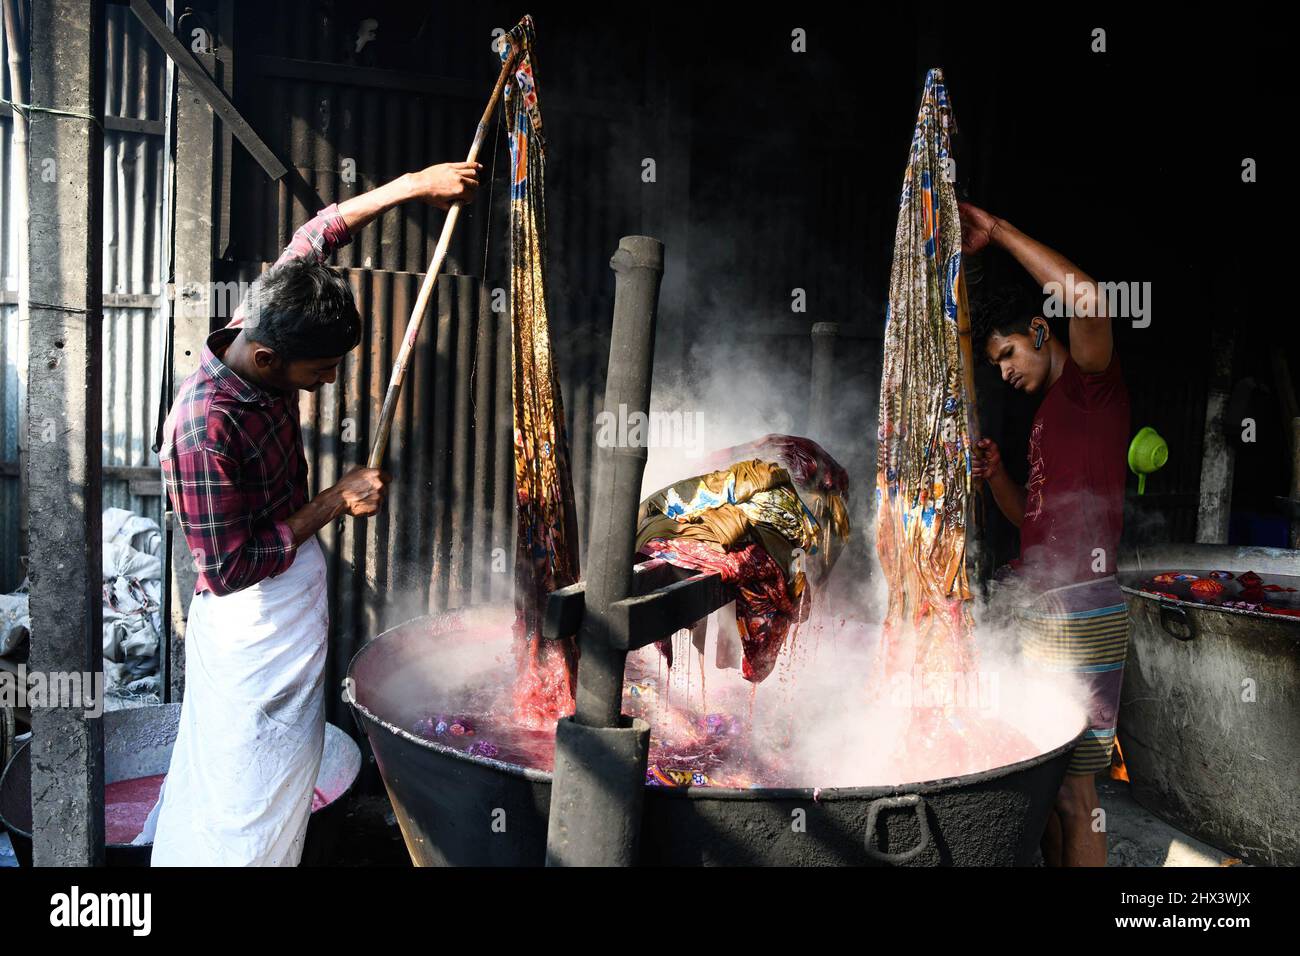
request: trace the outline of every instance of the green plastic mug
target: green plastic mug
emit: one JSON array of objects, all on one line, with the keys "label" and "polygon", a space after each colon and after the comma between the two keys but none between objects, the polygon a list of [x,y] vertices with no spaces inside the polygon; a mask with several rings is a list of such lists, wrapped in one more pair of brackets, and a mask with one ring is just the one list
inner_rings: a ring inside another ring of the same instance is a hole
[{"label": "green plastic mug", "polygon": [[1166,464],[1169,454],[1167,442],[1150,426],[1141,428],[1133,438],[1128,451],[1128,466],[1133,473],[1138,476],[1138,494],[1144,494],[1146,476],[1158,470]]}]

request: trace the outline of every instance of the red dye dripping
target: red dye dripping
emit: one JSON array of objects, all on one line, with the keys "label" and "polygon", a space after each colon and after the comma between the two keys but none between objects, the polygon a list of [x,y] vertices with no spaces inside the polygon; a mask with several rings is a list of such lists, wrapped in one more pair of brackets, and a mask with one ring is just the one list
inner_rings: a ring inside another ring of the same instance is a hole
[{"label": "red dye dripping", "polygon": [[[108,783],[105,788],[105,844],[113,845],[130,844],[141,833],[148,816],[157,802],[166,774],[158,774]],[[331,798],[317,788],[313,788],[311,812],[315,812],[331,802]]]},{"label": "red dye dripping", "polygon": [[573,713],[577,655],[575,642],[571,639],[548,642],[537,633],[528,633],[518,619],[514,625],[516,664],[516,681],[513,691],[513,709],[516,722],[527,730],[553,730],[556,721]]},{"label": "red dye dripping", "polygon": [[[785,576],[780,566],[762,546],[751,542],[727,551],[719,550],[703,542],[685,538],[652,538],[642,546],[641,552],[650,557],[660,558],[678,566],[706,572],[718,572],[723,581],[734,586],[736,591],[736,618],[743,651],[742,676],[748,681],[759,683],[768,677],[774,668],[792,624],[798,613],[807,611],[788,596]],[[670,640],[657,642],[658,647],[672,666],[672,649]]]}]

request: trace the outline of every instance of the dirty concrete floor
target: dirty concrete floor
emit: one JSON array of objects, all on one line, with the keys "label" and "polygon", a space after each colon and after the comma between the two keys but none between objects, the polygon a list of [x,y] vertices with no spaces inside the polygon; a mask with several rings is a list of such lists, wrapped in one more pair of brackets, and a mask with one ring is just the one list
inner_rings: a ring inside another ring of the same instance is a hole
[{"label": "dirty concrete floor", "polygon": [[1231,855],[1201,842],[1159,819],[1135,801],[1127,783],[1114,781],[1100,775],[1097,779],[1097,788],[1106,817],[1108,837],[1108,865],[1114,867],[1136,866],[1147,867],[1180,867],[1237,865],[1241,862]]},{"label": "dirty concrete floor", "polygon": [[381,790],[378,794],[352,794],[350,807],[342,822],[337,850],[337,859],[333,865],[346,866],[401,866],[408,867],[412,865],[386,793]]},{"label": "dirty concrete floor", "polygon": [[[1130,795],[1128,784],[1098,776],[1097,787],[1106,814],[1110,867],[1173,867],[1233,865],[1234,857],[1207,845],[1163,822],[1138,804]],[[411,866],[410,861],[386,794],[382,791],[376,794],[354,794],[352,807],[343,824],[338,851],[337,866]]]}]

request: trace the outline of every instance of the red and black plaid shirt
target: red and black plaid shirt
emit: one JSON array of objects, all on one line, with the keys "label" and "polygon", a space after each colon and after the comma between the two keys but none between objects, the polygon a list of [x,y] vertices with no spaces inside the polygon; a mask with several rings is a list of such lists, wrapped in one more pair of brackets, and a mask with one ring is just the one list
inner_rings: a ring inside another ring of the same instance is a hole
[{"label": "red and black plaid shirt", "polygon": [[[219,358],[240,331],[244,316],[242,304],[228,325],[207,337],[199,369],[184,381],[166,421],[160,459],[170,501],[178,517],[199,574],[195,591],[226,595],[283,572],[292,564],[297,549],[285,520],[308,501],[307,468],[299,420],[298,394],[271,393],[242,379]],[[350,242],[350,231],[333,203],[298,230],[275,264],[300,257],[324,261],[335,249]]]}]

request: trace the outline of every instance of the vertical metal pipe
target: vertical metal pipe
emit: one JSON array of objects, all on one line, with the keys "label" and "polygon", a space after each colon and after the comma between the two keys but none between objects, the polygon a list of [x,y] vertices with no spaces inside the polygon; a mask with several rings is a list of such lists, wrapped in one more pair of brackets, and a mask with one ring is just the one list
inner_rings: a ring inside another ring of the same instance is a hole
[{"label": "vertical metal pipe", "polygon": [[[648,449],[621,441],[625,428],[618,428],[619,440],[596,447],[592,498],[585,616],[579,637],[580,657],[575,717],[580,724],[615,727],[620,715],[625,654],[613,646],[607,609],[613,603],[629,595],[641,484]],[[663,244],[647,236],[624,237],[609,265],[617,277],[604,407],[605,413],[617,416],[620,424],[638,413],[648,416],[652,375],[658,293],[663,271]]]},{"label": "vertical metal pipe", "polygon": [[812,355],[809,436],[826,446],[828,441],[832,417],[834,385],[834,359],[838,333],[838,324],[833,322],[817,322],[812,327]]},{"label": "vertical metal pipe", "polygon": [[632,865],[637,857],[650,729],[644,720],[622,718],[621,701],[626,652],[616,647],[625,639],[608,613],[611,604],[629,595],[641,481],[647,458],[647,448],[624,441],[623,417],[648,413],[653,363],[657,305],[663,270],[663,244],[647,236],[624,237],[610,264],[616,275],[616,291],[604,410],[620,417],[617,439],[597,447],[585,611],[579,635],[580,652],[576,716],[558,722],[546,857],[547,866]]}]

